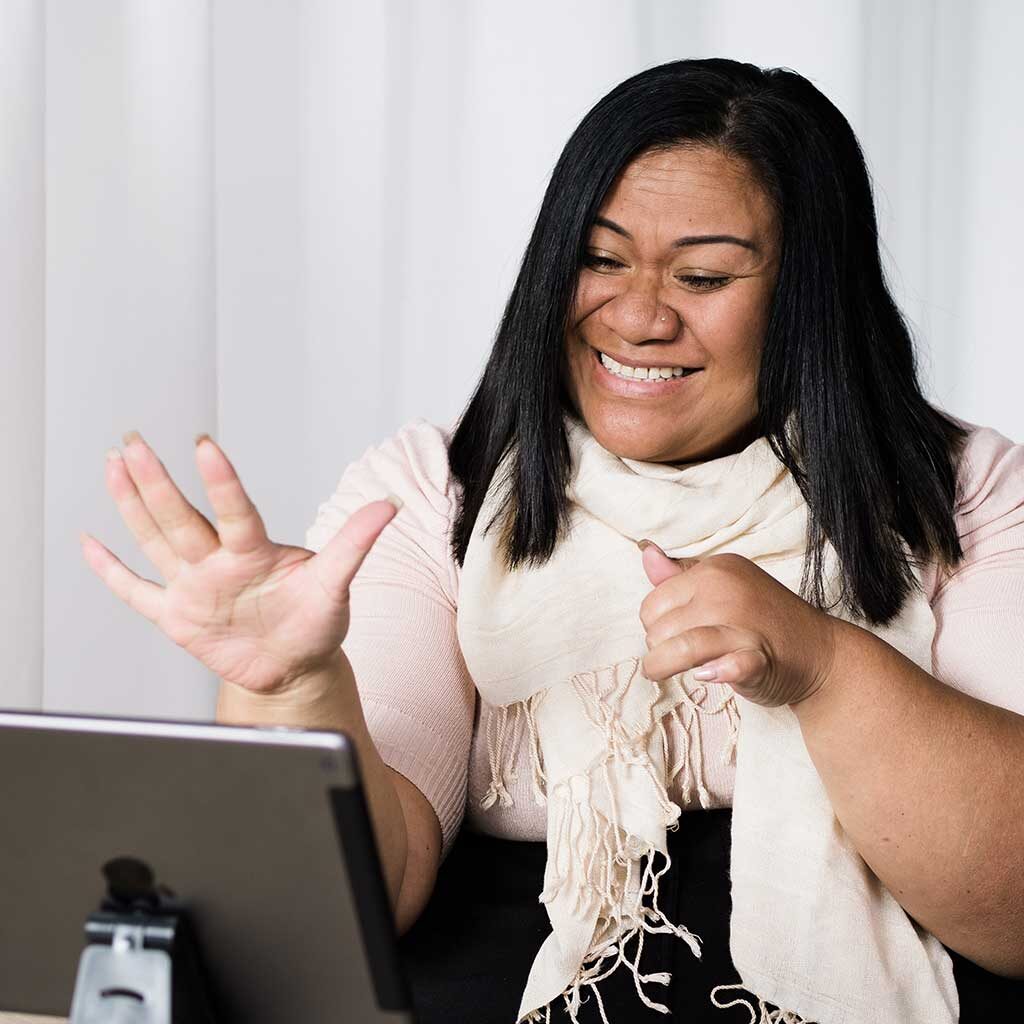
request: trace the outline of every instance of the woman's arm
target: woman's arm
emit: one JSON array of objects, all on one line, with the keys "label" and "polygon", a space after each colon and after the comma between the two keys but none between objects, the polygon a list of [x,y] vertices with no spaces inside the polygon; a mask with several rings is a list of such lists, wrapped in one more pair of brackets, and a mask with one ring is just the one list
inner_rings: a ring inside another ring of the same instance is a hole
[{"label": "woman's arm", "polygon": [[353,733],[367,786],[377,787],[368,797],[382,858],[395,858],[390,867],[398,932],[403,934],[419,916],[433,891],[438,867],[457,835],[464,813],[476,691],[461,656],[456,629],[457,572],[448,545],[455,496],[448,471],[446,431],[421,419],[412,421],[387,440],[371,447],[345,470],[333,494],[320,508],[306,535],[306,547],[318,552],[369,495],[395,494],[403,501],[402,509],[369,552],[350,587],[350,628],[343,645],[342,683],[315,688],[320,694],[308,711],[308,720]]},{"label": "woman's arm", "polygon": [[[808,750],[841,823],[862,856],[907,912],[943,943],[989,971],[1009,977],[1024,977],[1024,716],[970,696],[938,680],[868,631],[837,619],[835,663],[826,685],[794,707]],[[1024,686],[1024,666],[1017,683]]]}]

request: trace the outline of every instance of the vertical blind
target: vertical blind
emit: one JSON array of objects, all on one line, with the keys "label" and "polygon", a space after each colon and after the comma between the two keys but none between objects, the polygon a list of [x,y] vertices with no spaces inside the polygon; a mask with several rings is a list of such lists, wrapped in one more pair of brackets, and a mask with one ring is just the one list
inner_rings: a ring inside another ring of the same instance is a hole
[{"label": "vertical blind", "polygon": [[874,179],[885,257],[894,292],[918,339],[922,377],[933,400],[957,415],[1024,441],[1019,298],[1024,267],[1024,126],[1018,108],[1024,93],[1024,7],[1011,0],[885,2],[622,0],[480,0],[274,0],[1,0],[0,5],[0,417],[4,500],[0,505],[0,706],[193,718],[212,715],[216,680],[105,588],[80,558],[77,531],[94,533],[138,573],[158,579],[117,514],[103,484],[104,451],[131,428],[143,432],[192,502],[210,512],[193,460],[193,434],[208,430],[225,447],[276,540],[297,544],[348,462],[416,416],[447,423],[460,412],[483,365],[554,161],[579,118],[611,86],[643,68],[681,57],[721,56],[794,69],[811,79],[843,110],[861,139]]}]

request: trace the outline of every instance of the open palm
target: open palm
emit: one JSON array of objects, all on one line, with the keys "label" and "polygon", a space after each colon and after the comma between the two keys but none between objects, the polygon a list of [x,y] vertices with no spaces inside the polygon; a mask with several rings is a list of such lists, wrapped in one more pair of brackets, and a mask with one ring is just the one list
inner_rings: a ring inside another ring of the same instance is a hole
[{"label": "open palm", "polygon": [[208,437],[196,447],[197,465],[216,518],[215,526],[185,499],[154,452],[136,432],[125,435],[124,457],[112,449],[107,460],[106,485],[128,527],[166,583],[162,586],[135,574],[95,538],[81,534],[84,559],[112,591],[225,681],[257,693],[280,692],[299,679],[328,665],[346,636],[349,623],[349,585],[377,537],[397,511],[391,500],[373,501],[355,512],[320,553],[269,541],[262,520],[226,456]]}]

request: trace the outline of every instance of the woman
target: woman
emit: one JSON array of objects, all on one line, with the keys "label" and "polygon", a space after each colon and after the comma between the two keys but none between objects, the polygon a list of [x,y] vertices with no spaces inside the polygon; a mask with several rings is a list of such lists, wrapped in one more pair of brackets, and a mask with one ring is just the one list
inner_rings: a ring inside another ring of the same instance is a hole
[{"label": "woman", "polygon": [[222,677],[218,720],[341,728],[354,737],[416,1001],[423,1020],[545,1020],[561,1005],[575,1021],[631,1021],[666,1012],[691,1021],[966,1021],[1019,1012],[1022,988],[1024,692],[1018,674],[1024,553],[1024,446],[935,410],[920,393],[909,332],[883,281],[869,179],[857,141],[842,114],[801,75],[718,59],[673,62],[635,75],[603,98],[580,123],[557,164],[484,374],[462,417],[444,429],[417,419],[348,467],[301,548],[272,544],[225,455],[208,439],[196,456],[218,522],[213,526],[187,502],[137,434],[108,465],[107,484],[127,523],[168,583],[142,581],[92,538],[84,554],[109,587]]}]

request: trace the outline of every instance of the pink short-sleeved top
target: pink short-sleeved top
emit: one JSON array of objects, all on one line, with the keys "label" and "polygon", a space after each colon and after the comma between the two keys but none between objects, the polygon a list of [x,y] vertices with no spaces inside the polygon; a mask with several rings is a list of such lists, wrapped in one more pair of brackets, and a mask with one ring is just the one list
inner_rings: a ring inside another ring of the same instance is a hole
[{"label": "pink short-sleeved top", "polygon": [[[357,508],[392,493],[405,503],[371,549],[351,587],[351,626],[343,647],[353,667],[369,730],[384,761],[419,787],[438,815],[446,855],[461,825],[509,839],[545,840],[547,809],[534,803],[526,749],[521,750],[515,780],[509,786],[514,806],[479,807],[491,779],[481,702],[465,665],[455,633],[460,567],[449,552],[458,486],[449,473],[447,446],[454,424],[443,428],[418,417],[349,465],[307,532],[306,547],[318,552]],[[970,432],[960,467],[960,496],[955,512],[965,558],[951,576],[926,566],[923,582],[936,619],[932,667],[937,678],[972,696],[1024,715],[1024,448],[994,430],[960,421]],[[731,807],[735,763],[726,754],[730,723],[725,715],[699,715],[700,744],[689,743],[694,773],[702,775],[709,807]],[[685,797],[678,774],[668,792],[685,811],[701,807],[693,790]],[[710,684],[706,703],[716,706],[729,691],[726,684]]]}]

